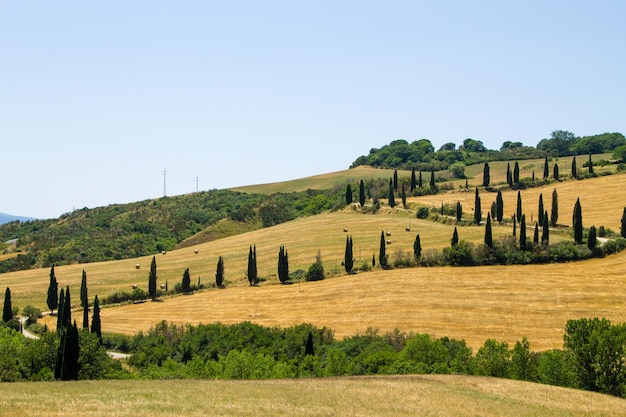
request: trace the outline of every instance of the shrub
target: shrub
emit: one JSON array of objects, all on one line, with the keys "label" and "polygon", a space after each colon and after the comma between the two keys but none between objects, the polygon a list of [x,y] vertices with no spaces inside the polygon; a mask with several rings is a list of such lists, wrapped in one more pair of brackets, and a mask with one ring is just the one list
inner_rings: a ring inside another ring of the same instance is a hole
[{"label": "shrub", "polygon": [[424,219],[428,218],[429,214],[430,211],[429,211],[428,207],[419,207],[418,211],[417,209],[416,217],[420,219]]},{"label": "shrub", "polygon": [[322,252],[318,251],[316,257],[316,261],[310,266],[308,271],[305,276],[306,281],[314,281],[323,280],[325,277],[325,273],[321,258],[321,253]]},{"label": "shrub", "polygon": [[477,264],[474,255],[473,245],[465,241],[461,240],[456,245],[444,248],[443,251],[445,260],[449,265],[458,266],[472,266]]}]

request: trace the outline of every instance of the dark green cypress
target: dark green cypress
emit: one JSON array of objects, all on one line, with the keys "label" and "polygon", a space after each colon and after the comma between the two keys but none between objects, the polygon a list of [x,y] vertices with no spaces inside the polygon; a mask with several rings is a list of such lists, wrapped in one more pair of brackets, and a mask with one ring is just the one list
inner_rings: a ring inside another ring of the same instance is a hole
[{"label": "dark green cypress", "polygon": [[9,322],[13,317],[12,309],[11,296],[10,288],[8,286],[5,291],[5,296],[3,308],[3,322]]},{"label": "dark green cypress", "polygon": [[490,183],[490,168],[488,162],[486,162],[484,163],[483,174],[483,183],[482,181],[483,187],[488,187]]},{"label": "dark green cypress", "polygon": [[548,158],[546,154],[544,162],[543,179],[546,180],[548,179],[549,175],[549,167]]},{"label": "dark green cypress", "polygon": [[497,213],[497,205],[495,201],[493,201],[490,208],[490,212],[492,219],[496,219]]},{"label": "dark green cypress", "polygon": [[366,199],[365,192],[364,184],[363,180],[360,180],[359,187],[359,202],[361,207],[364,207]]},{"label": "dark green cypress", "polygon": [[413,166],[411,174],[410,188],[411,194],[415,190],[417,186],[417,182],[415,169]]},{"label": "dark green cypress", "polygon": [[589,230],[587,244],[589,249],[592,251],[594,250],[597,244],[597,231],[595,226],[591,226]]},{"label": "dark green cypress", "polygon": [[620,233],[623,238],[626,238],[626,207],[624,207],[622,216],[621,221]]},{"label": "dark green cypress", "polygon": [[100,310],[98,297],[97,294],[94,300],[93,310],[93,314],[91,328],[91,333],[95,334],[98,338],[101,345],[102,343],[102,332],[101,325]]},{"label": "dark green cypress", "polygon": [[544,207],[543,197],[542,193],[540,193],[538,205],[538,222],[541,224],[543,224],[543,214],[545,210]]},{"label": "dark green cypress", "polygon": [[389,206],[393,208],[396,204],[395,203],[394,188],[392,179],[389,180],[388,198],[388,202]]},{"label": "dark green cypress", "polygon": [[421,188],[423,187],[423,184],[422,171],[419,171],[419,174],[418,187]]},{"label": "dark green cypress", "polygon": [[544,215],[544,221],[541,240],[543,245],[546,246],[549,244],[549,225],[547,211],[546,211]]},{"label": "dark green cypress", "polygon": [[496,198],[496,218],[499,223],[502,223],[503,219],[504,212],[503,203],[503,199],[502,194],[500,190],[499,189]]},{"label": "dark green cypress", "polygon": [[481,197],[480,199],[478,188],[476,188],[475,191],[474,217],[474,221],[478,226],[480,223],[482,218],[481,203]]},{"label": "dark green cypress", "polygon": [[484,242],[487,247],[492,248],[493,246],[492,230],[491,221],[491,216],[492,215],[488,214],[486,222],[484,241]]},{"label": "dark green cypress", "polygon": [[[537,222],[536,221],[534,229],[533,242],[536,245],[538,245],[539,241],[539,226]],[[543,216],[542,217],[543,219]]]},{"label": "dark green cypress", "polygon": [[592,174],[594,173],[592,157],[591,153],[589,153],[588,166],[588,171],[591,175]]},{"label": "dark green cypress", "polygon": [[405,188],[405,184],[402,185],[401,194],[401,200],[404,208],[406,209],[407,207],[406,193]]},{"label": "dark green cypress", "polygon": [[311,331],[309,331],[306,343],[305,344],[305,356],[312,356],[315,354],[314,349],[313,335]]},{"label": "dark green cypress", "polygon": [[510,164],[508,161],[507,165],[506,176],[507,184],[511,187],[513,183],[513,179],[512,174],[510,168]]},{"label": "dark green cypress", "polygon": [[71,323],[64,332],[64,338],[62,356],[61,372],[59,378],[63,381],[78,380],[80,350],[79,339],[79,334],[75,321],[72,326]]},{"label": "dark green cypress", "polygon": [[459,239],[457,228],[456,226],[455,226],[451,240],[451,246],[455,247],[458,243]]},{"label": "dark green cypress", "polygon": [[254,244],[254,249],[252,245],[251,245],[249,250],[248,263],[247,273],[249,282],[251,286],[256,285],[257,281],[256,255],[256,247]]},{"label": "dark green cypress", "polygon": [[184,272],[182,278],[181,287],[183,294],[187,294],[191,292],[190,275],[189,268],[186,268]]},{"label": "dark green cypress", "polygon": [[223,286],[224,272],[224,261],[222,256],[219,256],[219,258],[217,264],[215,278],[216,276],[216,285],[218,288],[222,288]]},{"label": "dark green cypress", "polygon": [[385,269],[388,267],[387,266],[386,244],[384,231],[381,231],[380,245],[379,250],[379,264],[381,268]]},{"label": "dark green cypress", "polygon": [[512,217],[513,223],[513,227],[512,236],[515,237],[516,237],[516,231],[517,219],[515,213]]},{"label": "dark green cypress", "polygon": [[154,255],[151,262],[150,273],[149,271],[148,293],[152,300],[155,300],[157,295],[157,270],[156,259]]},{"label": "dark green cypress", "polygon": [[520,228],[520,249],[524,251],[525,251],[527,247],[527,243],[526,224],[525,215],[521,215]]},{"label": "dark green cypress", "polygon": [[574,239],[577,244],[583,243],[583,232],[582,215],[582,211],[579,198],[578,197],[574,207],[573,214],[573,223]]},{"label": "dark green cypress", "polygon": [[353,247],[352,238],[347,236],[346,239],[346,243],[344,257],[344,266],[346,273],[350,274],[352,271],[354,262],[353,253]]},{"label": "dark green cypress", "polygon": [[414,257],[417,262],[420,259],[422,250],[420,236],[418,233],[413,244],[414,253]]},{"label": "dark green cypress", "polygon": [[345,196],[346,204],[348,205],[352,204],[353,199],[353,195],[351,185],[347,183]]},{"label": "dark green cypress", "polygon": [[61,288],[59,298],[59,305],[57,311],[57,332],[61,332],[63,329],[63,322],[64,324],[63,316],[65,309],[64,305],[65,303],[65,292],[63,288]]},{"label": "dark green cypress", "polygon": [[430,186],[431,190],[436,191],[437,189],[435,177],[435,172],[433,171],[431,171],[430,182]]},{"label": "dark green cypress", "polygon": [[71,299],[69,286],[66,286],[65,294],[65,298],[63,307],[62,328],[64,329],[69,328],[72,322],[71,311]]},{"label": "dark green cypress", "polygon": [[88,301],[87,303],[88,304],[83,307],[83,323],[82,328],[85,329],[89,329],[89,310]]},{"label": "dark green cypress", "polygon": [[577,172],[576,157],[574,156],[572,160],[571,169],[571,174],[572,178],[577,179]]},{"label": "dark green cypress", "polygon": [[515,184],[519,184],[520,182],[520,172],[519,163],[516,161],[514,165],[513,176],[513,181]]},{"label": "dark green cypress", "polygon": [[81,286],[80,291],[81,307],[83,307],[88,306],[88,297],[87,280],[87,276],[85,270],[83,270],[82,273]]},{"label": "dark green cypress", "polygon": [[552,195],[551,214],[549,220],[550,218],[550,223],[552,227],[556,227],[558,223],[558,196],[556,188],[553,191]]},{"label": "dark green cypress", "polygon": [[50,280],[47,295],[47,303],[48,307],[51,311],[52,315],[54,310],[58,307],[58,284],[55,276],[54,263],[51,268],[49,276],[50,276]]},{"label": "dark green cypress", "polygon": [[554,166],[553,171],[553,175],[554,179],[558,181],[559,179],[559,168],[557,163],[555,163]]},{"label": "dark green cypress", "polygon": [[522,192],[518,191],[517,196],[516,217],[518,221],[521,221],[521,218],[523,214],[522,206],[522,202],[521,193]]},{"label": "dark green cypress", "polygon": [[399,186],[398,179],[398,175],[397,170],[394,170],[393,177],[393,187],[395,191],[397,191]]},{"label": "dark green cypress", "polygon": [[456,206],[456,218],[457,222],[460,222],[462,218],[462,206],[460,202],[461,201],[457,201]]}]

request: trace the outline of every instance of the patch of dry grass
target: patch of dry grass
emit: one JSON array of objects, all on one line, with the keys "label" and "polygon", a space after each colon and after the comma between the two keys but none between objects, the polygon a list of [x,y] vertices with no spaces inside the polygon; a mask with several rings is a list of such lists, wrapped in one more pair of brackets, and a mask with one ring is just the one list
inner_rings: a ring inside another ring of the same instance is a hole
[{"label": "patch of dry grass", "polygon": [[328,416],[332,415],[351,416],[474,416],[478,415],[486,417],[507,415],[548,417],[553,416],[621,416],[626,414],[626,401],[600,394],[516,381],[477,377],[428,375],[421,376],[249,381],[92,381],[44,383],[22,383],[0,384],[0,416],[20,417],[37,415],[56,416],[76,415],[96,417],[105,416],[204,416],[208,415],[231,416]]}]

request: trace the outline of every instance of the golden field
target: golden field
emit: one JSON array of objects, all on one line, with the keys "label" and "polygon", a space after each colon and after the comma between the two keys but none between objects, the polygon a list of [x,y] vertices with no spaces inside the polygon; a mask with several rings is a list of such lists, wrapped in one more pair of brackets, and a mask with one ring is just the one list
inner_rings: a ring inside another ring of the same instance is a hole
[{"label": "golden field", "polygon": [[37,415],[56,416],[76,415],[93,417],[116,416],[146,416],[154,417],[187,416],[295,416],[376,416],[381,417],[414,416],[473,416],[494,417],[503,415],[525,417],[560,417],[565,415],[573,417],[620,416],[626,415],[626,401],[615,397],[588,392],[510,380],[450,375],[302,379],[296,380],[235,381],[164,380],[160,381],[91,381],[0,384],[0,416],[20,417]]}]

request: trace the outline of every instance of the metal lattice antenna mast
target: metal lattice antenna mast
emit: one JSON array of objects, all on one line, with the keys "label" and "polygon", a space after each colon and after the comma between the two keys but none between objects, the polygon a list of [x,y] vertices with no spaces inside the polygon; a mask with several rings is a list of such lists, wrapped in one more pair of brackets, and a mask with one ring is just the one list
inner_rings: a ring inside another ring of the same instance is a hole
[{"label": "metal lattice antenna mast", "polygon": [[164,180],[163,185],[163,195],[165,198],[166,194],[166,171],[164,168],[163,175]]}]

